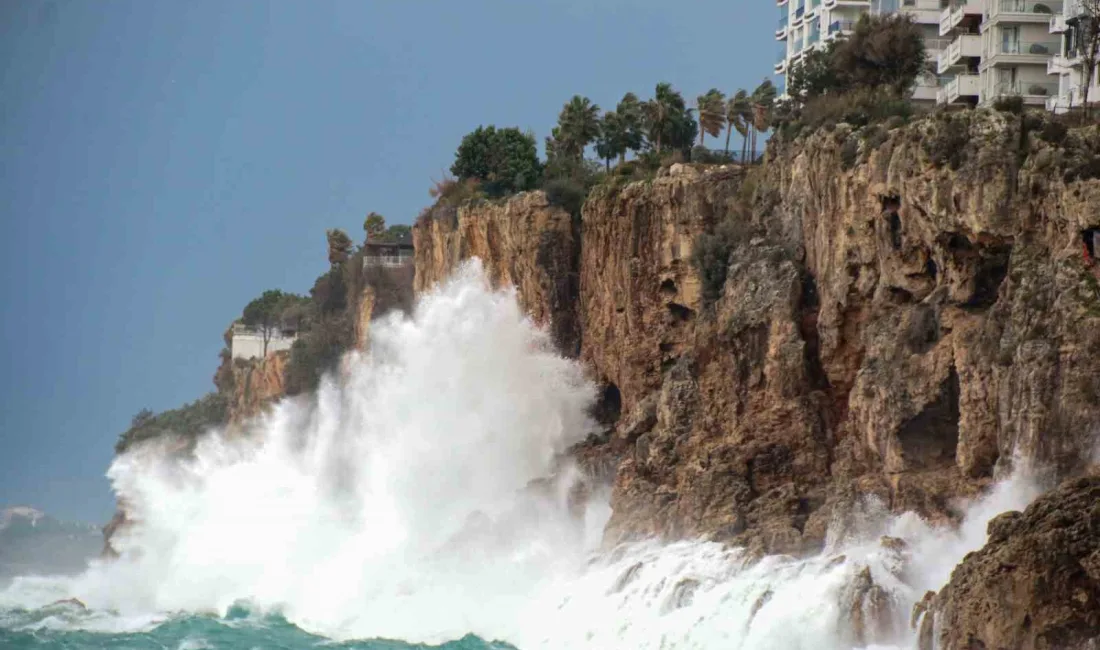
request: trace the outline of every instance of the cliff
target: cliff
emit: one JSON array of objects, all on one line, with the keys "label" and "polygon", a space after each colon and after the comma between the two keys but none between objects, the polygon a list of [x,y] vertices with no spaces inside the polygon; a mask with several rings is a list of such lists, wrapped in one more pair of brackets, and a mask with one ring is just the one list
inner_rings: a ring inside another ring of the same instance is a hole
[{"label": "cliff", "polygon": [[564,353],[574,357],[580,340],[574,300],[576,296],[576,260],[579,249],[574,220],[564,208],[551,205],[543,192],[527,192],[502,201],[486,202],[460,207],[455,215],[421,220],[413,230],[415,253],[415,292],[424,291],[448,276],[461,261],[474,257],[480,258],[494,287],[515,286],[522,307],[538,324],[550,327],[555,341]]},{"label": "cliff", "polygon": [[1020,458],[1062,476],[1081,471],[1091,448],[1100,393],[1100,286],[1083,242],[1100,221],[1092,207],[1098,197],[1095,133],[1062,130],[1045,119],[982,110],[930,116],[895,128],[838,126],[770,145],[767,163],[758,168],[673,166],[653,181],[595,189],[582,210],[576,267],[554,269],[580,277],[572,297],[545,291],[555,283],[536,258],[547,208],[526,194],[501,206],[465,207],[454,226],[432,220],[417,226],[417,288],[434,283],[467,256],[483,257],[496,283],[516,285],[522,303],[537,319],[576,318],[580,356],[605,391],[597,412],[612,434],[579,450],[580,457],[616,467],[608,543],[653,533],[670,538],[703,535],[734,541],[763,552],[807,552],[821,547],[827,524],[863,495],[876,495],[893,510],[915,510],[935,521],[957,520],[954,497],[975,495]]},{"label": "cliff", "polygon": [[214,380],[219,392],[227,397],[227,424],[238,425],[261,412],[263,408],[282,397],[286,391],[285,370],[290,354],[286,351],[271,353],[261,359],[238,360],[226,359],[217,371]]},{"label": "cliff", "polygon": [[1090,650],[1100,641],[1100,532],[1100,478],[1092,477],[1068,482],[1019,512],[1004,513],[989,523],[989,543],[980,551],[971,554],[955,569],[949,582],[933,600],[931,608],[921,621],[920,649],[965,650],[972,648],[1000,648]]}]

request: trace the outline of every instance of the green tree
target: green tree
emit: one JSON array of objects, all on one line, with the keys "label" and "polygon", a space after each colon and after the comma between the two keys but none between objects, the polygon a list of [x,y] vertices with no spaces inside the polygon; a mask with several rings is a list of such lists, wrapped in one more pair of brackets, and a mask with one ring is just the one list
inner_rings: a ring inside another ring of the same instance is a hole
[{"label": "green tree", "polygon": [[595,144],[596,153],[605,163],[605,168],[610,171],[610,161],[625,154],[626,149],[623,122],[619,115],[613,111],[607,111],[600,120],[600,132]]},{"label": "green tree", "polygon": [[751,104],[748,93],[743,89],[739,89],[728,101],[725,108],[725,116],[727,124],[727,132],[725,152],[729,154],[729,144],[732,133],[735,129],[743,138],[741,162],[744,160],[748,134],[748,120],[746,116],[751,112]]},{"label": "green tree", "polygon": [[628,92],[623,97],[616,107],[615,111],[621,124],[624,147],[619,156],[620,162],[625,161],[625,155],[627,151],[639,152],[645,144],[645,131],[643,105],[635,94]]},{"label": "green tree", "polygon": [[261,332],[263,340],[263,356],[267,355],[267,347],[271,337],[278,326],[286,295],[281,290],[267,290],[259,297],[248,303],[242,312],[242,321],[244,325],[257,329]]},{"label": "green tree", "polygon": [[751,134],[751,156],[755,158],[757,133],[764,133],[771,127],[771,117],[777,94],[777,89],[769,79],[765,79],[753,92],[751,98],[752,107]]},{"label": "green tree", "polygon": [[398,241],[407,238],[411,236],[411,227],[403,224],[390,225],[382,236],[383,241]]},{"label": "green tree", "polygon": [[817,48],[807,51],[800,60],[792,64],[787,77],[787,95],[805,101],[819,96],[844,91],[849,82],[834,63],[836,49],[842,41],[832,40],[823,48]]},{"label": "green tree", "polygon": [[326,235],[328,247],[328,259],[331,265],[336,265],[344,263],[348,258],[352,251],[353,243],[349,236],[343,231],[339,229],[331,229],[326,231]]},{"label": "green tree", "polygon": [[689,149],[694,141],[698,126],[686,104],[682,95],[665,81],[656,86],[654,98],[644,103],[643,108],[648,138],[659,154],[665,146],[676,149]]},{"label": "green tree", "polygon": [[535,188],[543,171],[538,158],[534,136],[513,127],[498,129],[492,126],[478,128],[464,137],[456,153],[455,161],[450,171],[461,181],[472,179],[479,181],[482,189],[489,196],[498,197]]},{"label": "green tree", "polygon": [[704,94],[697,97],[697,108],[699,124],[699,144],[703,146],[705,136],[709,134],[713,137],[718,137],[725,125],[726,114],[725,109],[725,96],[720,90],[713,88]]},{"label": "green tree", "polygon": [[558,122],[554,138],[556,144],[555,153],[577,159],[583,157],[584,149],[600,135],[601,126],[599,114],[600,108],[586,97],[574,95],[570,101],[565,104],[559,115]]},{"label": "green tree", "polygon": [[372,211],[366,218],[363,227],[368,241],[375,240],[384,233],[386,228],[385,223],[385,217]]},{"label": "green tree", "polygon": [[887,87],[900,96],[907,94],[920,74],[925,70],[926,52],[921,29],[908,14],[897,13],[888,15],[874,15],[864,14],[856,24],[850,36],[840,41],[833,52],[833,67],[845,89]]}]

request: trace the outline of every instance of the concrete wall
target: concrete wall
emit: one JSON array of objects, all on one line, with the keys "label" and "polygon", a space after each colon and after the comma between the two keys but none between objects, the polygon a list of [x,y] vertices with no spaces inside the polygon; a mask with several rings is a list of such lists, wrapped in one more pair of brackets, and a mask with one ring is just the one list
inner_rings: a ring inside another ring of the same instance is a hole
[{"label": "concrete wall", "polygon": [[[260,333],[244,332],[233,332],[231,354],[234,359],[244,359],[261,358],[263,354],[263,338]],[[267,353],[289,349],[297,337],[285,337],[274,335],[268,342]]]}]

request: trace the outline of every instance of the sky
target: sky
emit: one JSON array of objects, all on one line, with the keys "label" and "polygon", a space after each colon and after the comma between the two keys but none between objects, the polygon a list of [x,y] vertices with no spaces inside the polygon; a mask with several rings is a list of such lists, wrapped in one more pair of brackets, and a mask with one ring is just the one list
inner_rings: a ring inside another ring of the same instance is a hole
[{"label": "sky", "polygon": [[359,240],[365,214],[376,210],[391,223],[410,223],[430,199],[426,190],[450,165],[462,135],[484,123],[531,129],[542,142],[564,102],[579,93],[610,109],[627,90],[647,99],[658,81],[669,81],[690,100],[710,87],[750,89],[771,73],[779,51],[773,35],[778,12],[772,3],[741,0],[529,0],[360,0],[311,2],[292,0],[1,0],[0,5],[0,294],[0,505],[30,504],[58,517],[104,523],[115,508],[106,474],[117,438],[138,410],[174,408],[211,390],[224,330],[248,301],[270,287],[304,293],[327,267],[324,230],[338,226]]}]

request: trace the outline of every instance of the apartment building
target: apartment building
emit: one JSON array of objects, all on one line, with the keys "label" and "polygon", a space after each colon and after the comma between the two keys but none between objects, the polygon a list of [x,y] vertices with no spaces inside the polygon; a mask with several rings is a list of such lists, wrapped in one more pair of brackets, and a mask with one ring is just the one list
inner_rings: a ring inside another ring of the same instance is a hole
[{"label": "apartment building", "polygon": [[[923,30],[930,70],[919,78],[913,90],[914,101],[986,106],[1007,95],[1021,96],[1026,105],[1054,108],[1080,102],[1080,59],[1075,49],[1074,13],[1063,13],[1063,0],[778,0],[781,19],[775,36],[781,44],[780,59],[774,69],[781,77],[780,88],[785,92],[787,71],[810,49],[848,32],[863,13],[908,13]],[[1079,12],[1077,0],[1066,0],[1070,10]],[[1100,91],[1089,91],[1094,101]]]},{"label": "apartment building", "polygon": [[[1080,49],[1083,45],[1082,38],[1084,22],[1089,19],[1078,0],[1066,0],[1061,12],[1057,12],[1050,18],[1048,31],[1056,38],[1061,39],[1058,51],[1047,63],[1047,71],[1053,83],[1057,85],[1056,93],[1046,99],[1046,108],[1057,113],[1063,113],[1084,104],[1084,76],[1086,72],[1084,67]],[[1088,102],[1100,101],[1100,92],[1097,88],[1097,72],[1094,71],[1088,94]]]},{"label": "apartment building", "polygon": [[954,78],[939,92],[939,102],[946,104],[988,105],[1005,96],[1020,96],[1026,105],[1044,107],[1051,98],[1058,95],[1059,83],[1051,79],[1051,63],[1062,47],[1059,37],[1052,33],[1055,17],[1061,14],[1063,2],[1059,0],[971,0],[956,3],[942,13],[940,33],[952,39],[948,49],[937,61],[937,70]]}]

